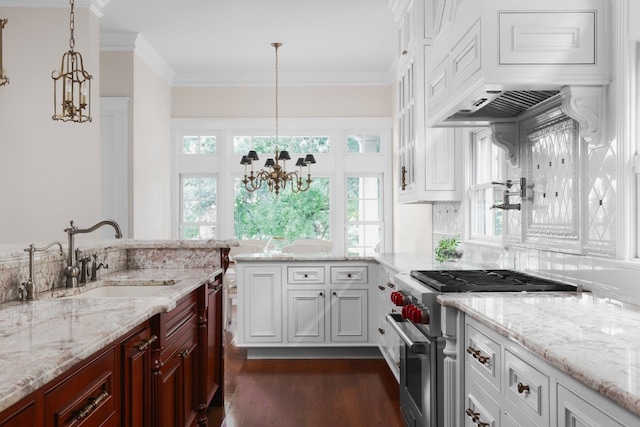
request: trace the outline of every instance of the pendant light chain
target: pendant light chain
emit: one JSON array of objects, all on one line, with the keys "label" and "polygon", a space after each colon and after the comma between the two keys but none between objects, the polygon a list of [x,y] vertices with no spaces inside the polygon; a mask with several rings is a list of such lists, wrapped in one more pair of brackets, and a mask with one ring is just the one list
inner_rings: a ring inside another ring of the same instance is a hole
[{"label": "pendant light chain", "polygon": [[70,8],[71,6],[70,13],[70,39],[69,44],[71,52],[72,51],[74,51],[75,45],[74,31],[75,27],[75,17],[74,4],[74,0],[70,0]]},{"label": "pendant light chain", "polygon": [[279,64],[278,49],[281,45],[281,43],[274,43],[272,44],[275,48],[275,121],[276,121],[275,125],[276,147],[276,151],[279,141],[279,76]]}]

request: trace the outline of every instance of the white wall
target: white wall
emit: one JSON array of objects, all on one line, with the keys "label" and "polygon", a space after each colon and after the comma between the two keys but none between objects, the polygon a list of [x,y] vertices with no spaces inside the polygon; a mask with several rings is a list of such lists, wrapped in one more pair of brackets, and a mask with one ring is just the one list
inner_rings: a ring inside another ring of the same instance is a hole
[{"label": "white wall", "polygon": [[171,87],[152,69],[142,60],[137,55],[134,59],[134,94],[133,114],[134,118],[133,171],[133,237],[137,239],[169,239],[171,235]]},{"label": "white wall", "polygon": [[101,207],[99,145],[99,118],[98,18],[86,8],[75,7],[75,28],[76,50],[83,55],[85,69],[94,76],[92,99],[92,123],[65,123],[53,121],[53,82],[50,72],[59,67],[62,55],[69,47],[69,10],[65,8],[24,8],[0,7],[0,18],[7,18],[8,22],[3,32],[3,64],[11,83],[0,88],[0,244],[15,244],[27,246],[31,242],[46,242],[66,239],[64,229],[72,218],[79,227],[90,226],[100,220]]}]

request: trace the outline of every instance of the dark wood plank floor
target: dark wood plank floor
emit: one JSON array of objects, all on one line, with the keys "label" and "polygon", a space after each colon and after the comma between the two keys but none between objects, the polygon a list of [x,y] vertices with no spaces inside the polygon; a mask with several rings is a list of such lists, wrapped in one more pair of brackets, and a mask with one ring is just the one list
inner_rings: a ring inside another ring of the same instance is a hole
[{"label": "dark wood plank floor", "polygon": [[247,360],[245,351],[234,346],[231,333],[227,333],[225,352],[225,404],[223,408],[210,408],[208,413],[209,427],[346,427],[403,427],[399,406],[398,385],[383,359],[285,360]]}]

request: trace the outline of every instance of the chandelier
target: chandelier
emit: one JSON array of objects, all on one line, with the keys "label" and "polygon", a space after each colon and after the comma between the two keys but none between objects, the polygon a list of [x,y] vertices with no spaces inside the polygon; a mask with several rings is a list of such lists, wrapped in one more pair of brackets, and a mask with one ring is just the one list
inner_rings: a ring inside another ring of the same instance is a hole
[{"label": "chandelier", "polygon": [[54,114],[52,117],[54,120],[80,122],[88,122],[92,121],[90,100],[91,92],[91,84],[92,76],[84,70],[82,55],[74,50],[75,45],[74,32],[74,0],[70,0],[70,38],[69,43],[70,49],[63,54],[60,69],[52,71],[52,77],[54,81]]},{"label": "chandelier", "polygon": [[[240,164],[245,166],[244,177],[242,181],[247,191],[252,192],[257,190],[265,184],[268,186],[269,191],[275,192],[276,196],[289,185],[292,192],[297,193],[307,191],[312,183],[311,174],[311,164],[317,163],[312,153],[298,159],[295,165],[299,169],[292,172],[286,172],[286,160],[292,160],[287,150],[279,151],[278,147],[279,137],[279,115],[278,92],[279,87],[278,72],[278,48],[282,46],[282,43],[273,43],[271,44],[275,49],[275,157],[266,159],[264,167],[268,169],[262,169],[258,171],[254,171],[253,163],[259,160],[258,156],[255,150],[249,151],[247,155],[242,156]],[[307,168],[307,178],[303,180],[303,167]]]}]

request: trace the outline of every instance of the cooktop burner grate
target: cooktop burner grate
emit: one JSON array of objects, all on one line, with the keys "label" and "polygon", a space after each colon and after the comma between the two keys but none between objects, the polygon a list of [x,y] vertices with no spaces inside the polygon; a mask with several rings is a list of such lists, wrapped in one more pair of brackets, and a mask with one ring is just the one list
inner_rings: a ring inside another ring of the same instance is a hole
[{"label": "cooktop burner grate", "polygon": [[575,286],[510,270],[412,270],[411,277],[440,292],[484,292],[535,291],[577,291]]}]

